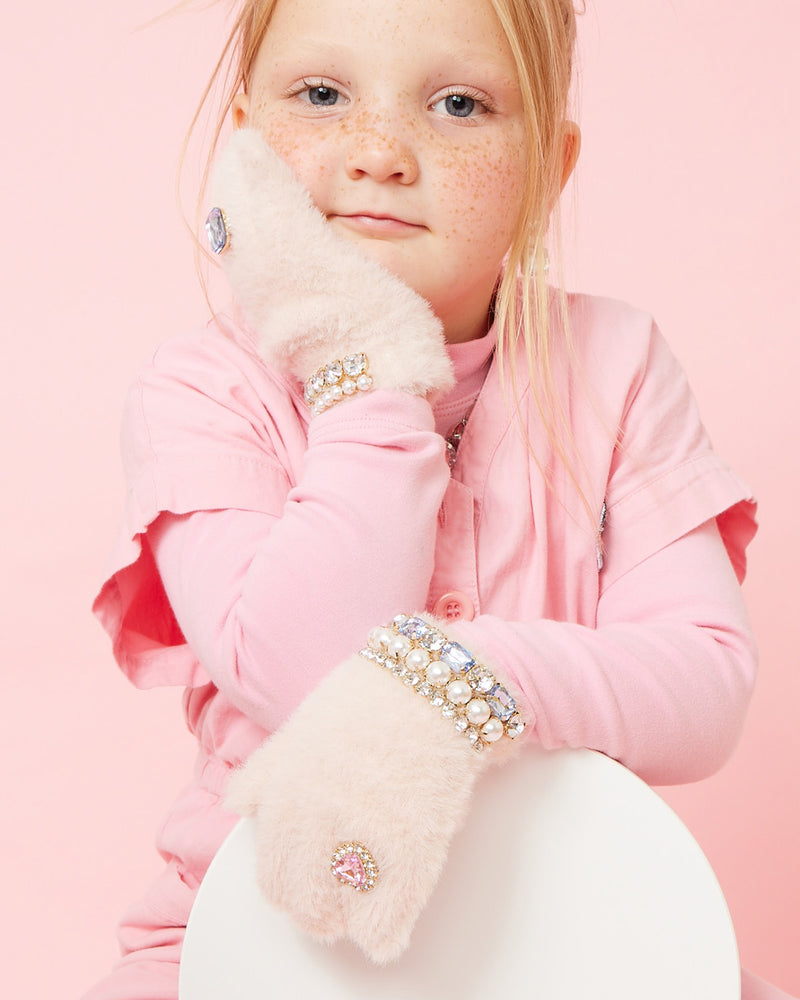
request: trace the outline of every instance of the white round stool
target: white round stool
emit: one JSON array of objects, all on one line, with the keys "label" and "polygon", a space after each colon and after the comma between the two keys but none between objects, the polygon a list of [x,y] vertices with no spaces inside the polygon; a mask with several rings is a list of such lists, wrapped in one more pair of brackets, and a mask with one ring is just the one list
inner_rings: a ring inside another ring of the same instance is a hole
[{"label": "white round stool", "polygon": [[487,773],[478,786],[465,829],[455,838],[445,871],[415,929],[410,949],[394,965],[378,968],[347,942],[328,947],[311,941],[261,897],[255,882],[254,823],[242,820],[221,847],[202,883],[188,923],[181,966],[180,1000],[257,1000],[287,996],[310,1000],[590,1000],[740,1000],[740,972],[735,936],[722,892],[702,851],[678,818],[653,791],[624,767],[597,753],[585,750],[548,752],[527,749],[514,763]]}]

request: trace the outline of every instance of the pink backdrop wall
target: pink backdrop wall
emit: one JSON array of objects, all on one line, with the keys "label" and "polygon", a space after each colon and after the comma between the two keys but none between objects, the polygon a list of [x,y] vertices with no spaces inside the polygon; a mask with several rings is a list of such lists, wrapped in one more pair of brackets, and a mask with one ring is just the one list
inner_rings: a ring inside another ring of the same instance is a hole
[{"label": "pink backdrop wall", "polygon": [[[6,993],[14,997],[76,996],[114,960],[114,920],[159,867],[150,845],[160,816],[187,774],[193,750],[181,724],[177,692],[136,693],[117,673],[105,638],[88,612],[119,513],[123,486],[117,453],[118,420],[125,387],[154,344],[204,318],[189,246],[174,203],[173,184],[181,136],[220,40],[220,12],[187,12],[140,32],[136,28],[160,10],[161,0],[126,6],[77,1],[18,6],[2,16],[3,131],[2,298],[3,555],[2,643],[3,694],[0,705],[6,792],[1,844]],[[719,775],[699,785],[664,792],[702,844],[721,880],[737,926],[743,960],[754,970],[800,995],[800,739],[798,735],[800,614],[798,490],[800,486],[800,366],[798,252],[797,38],[800,16],[795,0],[765,0],[759,5],[707,0],[591,0],[582,24],[581,116],[585,143],[567,228],[580,234],[569,261],[570,284],[622,297],[653,310],[691,376],[716,445],[760,496],[762,530],[753,551],[747,596],[762,649],[761,676],[745,735],[735,757]]]}]

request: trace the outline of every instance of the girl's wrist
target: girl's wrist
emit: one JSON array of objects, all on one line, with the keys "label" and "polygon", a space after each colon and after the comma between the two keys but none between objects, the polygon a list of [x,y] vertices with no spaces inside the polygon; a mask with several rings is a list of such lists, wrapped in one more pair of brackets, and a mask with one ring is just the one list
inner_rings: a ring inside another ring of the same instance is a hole
[{"label": "girl's wrist", "polygon": [[465,737],[476,752],[500,746],[508,747],[524,733],[526,724],[512,695],[490,667],[480,661],[464,646],[449,637],[436,620],[423,616],[400,614],[390,624],[373,629],[366,645],[359,654],[388,671],[410,689],[423,698],[460,734]]},{"label": "girl's wrist", "polygon": [[338,403],[376,388],[402,390],[423,397],[427,397],[448,387],[452,379],[450,362],[443,345],[441,350],[423,351],[404,351],[359,350],[328,358],[316,367],[308,377],[302,378],[304,389],[304,399],[315,416]]}]

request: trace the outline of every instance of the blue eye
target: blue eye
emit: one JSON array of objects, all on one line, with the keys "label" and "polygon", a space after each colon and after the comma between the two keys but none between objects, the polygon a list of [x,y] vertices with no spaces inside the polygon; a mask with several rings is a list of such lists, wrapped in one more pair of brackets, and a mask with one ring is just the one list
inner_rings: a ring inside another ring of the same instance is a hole
[{"label": "blue eye", "polygon": [[451,118],[472,119],[491,112],[492,108],[487,99],[481,95],[462,92],[452,92],[436,100],[432,105],[432,110]]},{"label": "blue eye", "polygon": [[325,107],[334,106],[337,102],[339,97],[339,93],[336,89],[322,85],[310,86],[307,92],[309,101],[312,105]]},{"label": "blue eye", "polygon": [[476,102],[473,98],[460,94],[451,94],[446,97],[443,103],[448,114],[457,117],[469,117],[474,110]]}]

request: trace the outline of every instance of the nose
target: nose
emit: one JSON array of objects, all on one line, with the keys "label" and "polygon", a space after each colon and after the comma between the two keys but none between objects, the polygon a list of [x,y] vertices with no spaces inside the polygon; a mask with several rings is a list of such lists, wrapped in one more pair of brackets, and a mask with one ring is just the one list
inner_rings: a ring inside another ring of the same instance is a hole
[{"label": "nose", "polygon": [[412,184],[419,175],[419,164],[409,136],[403,134],[402,129],[394,127],[390,121],[366,121],[352,122],[353,130],[345,164],[348,176],[352,179],[369,177],[378,182],[395,181],[402,184]]}]

